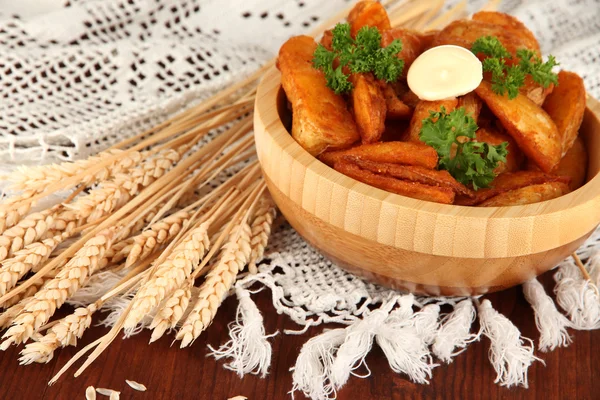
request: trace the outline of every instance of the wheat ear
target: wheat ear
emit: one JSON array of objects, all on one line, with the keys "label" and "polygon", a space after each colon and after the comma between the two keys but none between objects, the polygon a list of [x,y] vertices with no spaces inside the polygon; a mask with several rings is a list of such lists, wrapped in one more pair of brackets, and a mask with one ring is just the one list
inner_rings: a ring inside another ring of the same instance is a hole
[{"label": "wheat ear", "polygon": [[17,224],[30,210],[33,202],[33,197],[37,192],[34,190],[26,190],[21,193],[3,200],[2,204],[0,204],[0,233],[4,232],[7,229]]},{"label": "wheat ear", "polygon": [[71,177],[84,174],[91,166],[102,163],[110,157],[118,155],[119,159],[113,161],[95,174],[86,176],[81,179],[81,184],[88,185],[96,181],[103,181],[118,173],[125,172],[139,163],[143,159],[143,154],[137,151],[125,153],[121,150],[115,149],[103,152],[83,160],[38,166],[24,166],[19,168],[8,177],[12,184],[9,189],[16,190],[35,190],[37,193],[43,191],[47,186]]},{"label": "wheat ear", "polygon": [[176,290],[162,304],[155,316],[149,328],[153,330],[150,341],[150,344],[163,336],[166,330],[174,328],[182,317],[189,304],[192,293],[191,290],[191,282],[186,282],[183,287]]},{"label": "wheat ear", "polygon": [[103,265],[105,251],[110,247],[115,234],[114,229],[109,229],[99,233],[84,244],[59,272],[56,277],[49,281],[35,295],[32,301],[28,302],[24,309],[14,320],[12,325],[3,336],[4,340],[0,346],[0,350],[5,350],[13,343],[19,344],[28,340],[42,325],[46,323],[59,307],[82,286],[90,275]]},{"label": "wheat ear", "polygon": [[100,187],[93,190],[86,196],[81,196],[67,207],[77,212],[78,216],[83,219],[88,223],[96,221],[125,205],[134,196],[142,189],[152,184],[158,178],[164,175],[166,171],[172,168],[181,158],[180,153],[171,149],[159,152],[156,156],[146,160],[138,166],[129,170],[127,174],[117,174],[113,179],[103,182]]},{"label": "wheat ear", "polygon": [[248,264],[248,269],[250,273],[255,274],[257,271],[257,263],[263,259],[265,249],[268,243],[271,232],[273,221],[276,215],[276,210],[273,202],[269,195],[265,194],[261,199],[253,221],[251,225],[251,237],[250,242],[251,248],[251,252]]},{"label": "wheat ear", "polygon": [[190,213],[184,210],[182,210],[166,217],[151,225],[141,233],[133,238],[133,242],[131,246],[126,247],[121,250],[122,255],[126,255],[127,258],[125,267],[131,266],[140,259],[143,259],[156,250],[156,248],[173,239],[179,232],[184,224],[190,217]]},{"label": "wheat ear", "polygon": [[60,347],[65,347],[70,345],[75,346],[77,342],[77,339],[81,338],[85,330],[91,325],[93,313],[98,309],[97,303],[94,303],[86,307],[79,307],[73,313],[62,319],[52,326],[49,331],[37,341],[27,344],[20,354],[21,354],[19,361],[21,365],[27,365],[34,362],[39,363],[48,363],[53,357],[54,351]]},{"label": "wheat ear", "polygon": [[16,252],[13,257],[4,261],[0,268],[0,297],[17,285],[18,280],[37,267],[47,261],[53,251],[65,238],[67,234],[62,234],[39,242],[35,242],[28,245],[24,248]]},{"label": "wheat ear", "polygon": [[134,329],[139,322],[167,296],[181,286],[190,275],[193,269],[204,255],[209,247],[208,223],[204,222],[184,235],[182,240],[156,269],[149,279],[141,286],[132,301],[131,311],[125,320],[124,329]]},{"label": "wheat ear", "polygon": [[222,253],[216,266],[207,276],[205,281],[200,288],[198,298],[186,320],[178,332],[176,338],[181,341],[181,348],[188,346],[210,325],[218,308],[227,295],[236,279],[237,275],[244,267],[248,261],[251,252],[250,243],[251,228],[246,222],[242,222],[231,230],[229,241],[224,245]]}]

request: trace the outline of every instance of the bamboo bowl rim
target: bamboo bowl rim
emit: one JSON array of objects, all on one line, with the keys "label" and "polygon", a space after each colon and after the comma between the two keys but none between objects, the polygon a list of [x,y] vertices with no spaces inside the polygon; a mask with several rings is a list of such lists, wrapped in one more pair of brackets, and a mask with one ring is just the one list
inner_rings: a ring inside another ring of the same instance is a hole
[{"label": "bamboo bowl rim", "polygon": [[[459,219],[464,223],[480,226],[488,220],[511,220],[511,231],[517,235],[520,229],[525,229],[531,233],[533,220],[545,220],[546,224],[577,220],[578,226],[575,232],[561,231],[559,244],[556,239],[546,240],[542,237],[533,241],[530,246],[503,250],[486,249],[484,257],[515,257],[550,250],[560,245],[574,240],[592,231],[600,221],[600,211],[594,209],[600,208],[600,173],[597,173],[581,187],[568,194],[552,200],[521,206],[487,207],[476,207],[440,204],[411,198],[388,192],[357,181],[334,170],[310,154],[299,145],[284,126],[278,111],[279,94],[282,90],[280,71],[275,67],[271,67],[264,75],[258,87],[255,103],[255,124],[259,120],[264,128],[264,134],[269,136],[278,147],[308,171],[337,185],[347,188],[349,192],[371,198],[401,210]],[[450,246],[445,246],[446,250],[439,251],[431,254],[446,256],[472,258],[480,258],[482,254],[474,254],[467,249],[457,250]],[[586,118],[594,118],[600,127],[600,102],[588,95],[587,102]],[[590,155],[587,169],[600,170],[600,155],[595,159]],[[587,223],[581,224],[579,220],[589,215]],[[255,129],[255,135],[263,135]]]}]

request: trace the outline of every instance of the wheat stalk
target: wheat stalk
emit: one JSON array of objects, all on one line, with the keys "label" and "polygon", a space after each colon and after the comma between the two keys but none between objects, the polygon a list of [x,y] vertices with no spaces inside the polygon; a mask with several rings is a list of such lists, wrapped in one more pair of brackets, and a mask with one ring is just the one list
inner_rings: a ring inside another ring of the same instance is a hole
[{"label": "wheat stalk", "polygon": [[35,294],[32,301],[28,302],[24,309],[14,320],[12,325],[3,336],[4,340],[0,346],[0,350],[5,350],[13,343],[19,344],[28,340],[42,325],[46,323],[59,307],[83,285],[87,278],[103,265],[104,254],[111,245],[116,229],[110,229],[101,232],[85,243],[58,273],[56,277],[45,284],[42,289]]},{"label": "wheat stalk", "polygon": [[17,284],[18,280],[22,278],[26,274],[45,262],[57,246],[65,239],[67,234],[61,234],[45,240],[38,242],[31,243],[15,253],[13,257],[3,262],[0,268],[0,296],[5,294]]},{"label": "wheat stalk", "polygon": [[33,285],[29,286],[25,291],[17,295],[12,297],[8,300],[4,302],[1,306],[5,308],[9,308],[23,300],[31,297],[41,289],[45,283],[54,278],[57,273],[57,269],[51,271],[47,274],[41,278],[38,278]]},{"label": "wheat stalk", "polygon": [[121,150],[114,149],[102,152],[96,155],[83,160],[38,166],[24,166],[19,168],[8,176],[12,184],[9,189],[16,190],[35,190],[36,193],[43,191],[46,187],[60,181],[74,176],[86,174],[86,172],[91,166],[102,163],[115,156],[120,156],[117,160],[112,161],[100,170],[91,175],[84,176],[81,180],[81,184],[88,185],[96,181],[102,181],[114,176],[118,173],[125,172],[139,163],[146,155],[136,151],[125,153]]},{"label": "wheat stalk", "polygon": [[202,223],[196,228],[185,234],[181,242],[174,248],[172,252],[156,269],[150,278],[140,288],[132,301],[131,311],[125,320],[124,329],[133,329],[142,319],[146,315],[166,297],[182,285],[185,280],[189,277],[193,269],[204,255],[210,246],[208,231],[209,221]]},{"label": "wheat stalk", "polygon": [[251,248],[251,252],[248,264],[248,271],[253,274],[257,273],[257,268],[256,264],[262,260],[264,255],[264,251],[268,243],[271,232],[273,221],[276,214],[276,209],[268,193],[262,197],[251,226],[251,237],[250,242]]},{"label": "wheat stalk", "polygon": [[163,336],[166,330],[174,328],[182,317],[189,304],[192,293],[191,290],[191,283],[187,282],[180,288],[174,291],[163,303],[156,314],[149,328],[153,330],[150,341],[150,344]]},{"label": "wheat stalk", "polygon": [[244,267],[248,261],[251,252],[250,243],[251,230],[248,223],[244,221],[231,230],[229,241],[224,245],[222,253],[217,264],[207,277],[200,289],[196,303],[177,334],[176,339],[181,341],[181,348],[188,346],[209,326],[216,314],[218,308],[227,295],[236,279],[237,275]]},{"label": "wheat stalk", "polygon": [[85,330],[91,325],[93,313],[98,309],[97,304],[94,303],[86,307],[79,307],[73,313],[62,319],[52,326],[49,331],[37,341],[27,344],[20,354],[21,354],[19,361],[21,365],[27,365],[34,362],[39,363],[48,363],[53,357],[54,351],[60,347],[65,347],[70,345],[75,346],[77,342],[77,339],[81,338]]}]

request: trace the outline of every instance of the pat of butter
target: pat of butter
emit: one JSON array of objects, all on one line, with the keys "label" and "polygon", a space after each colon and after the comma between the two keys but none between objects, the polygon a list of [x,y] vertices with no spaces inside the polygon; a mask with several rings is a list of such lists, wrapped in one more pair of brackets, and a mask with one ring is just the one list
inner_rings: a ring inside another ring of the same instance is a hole
[{"label": "pat of butter", "polygon": [[444,45],[429,49],[420,55],[412,64],[407,75],[408,87],[422,100],[432,101],[452,98],[466,94],[477,88],[482,80],[482,62],[470,51],[462,47],[451,45]]}]

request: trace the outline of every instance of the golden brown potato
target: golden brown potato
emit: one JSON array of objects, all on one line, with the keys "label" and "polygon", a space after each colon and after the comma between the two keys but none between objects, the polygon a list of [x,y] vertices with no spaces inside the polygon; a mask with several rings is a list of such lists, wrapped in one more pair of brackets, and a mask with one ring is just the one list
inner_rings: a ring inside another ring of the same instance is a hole
[{"label": "golden brown potato", "polygon": [[407,105],[401,100],[391,84],[383,82],[380,83],[385,98],[386,106],[387,111],[386,116],[387,119],[398,119],[409,120],[412,115],[413,109]]},{"label": "golden brown potato", "polygon": [[483,202],[478,206],[485,207],[493,207],[510,206],[531,204],[549,200],[559,197],[569,192],[569,188],[567,184],[560,182],[550,182],[542,184],[529,186],[503,193]]},{"label": "golden brown potato", "polygon": [[481,100],[474,91],[467,94],[458,98],[458,103],[457,107],[464,107],[466,115],[471,116],[475,121],[477,123],[483,104]]},{"label": "golden brown potato", "polygon": [[383,5],[376,1],[360,1],[353,7],[348,16],[347,20],[351,27],[351,35],[354,39],[361,28],[366,26],[379,28],[377,29],[382,32],[391,28],[389,17]]},{"label": "golden brown potato", "polygon": [[577,137],[573,144],[562,159],[555,170],[552,171],[553,174],[561,176],[567,176],[571,178],[569,186],[570,190],[573,191],[582,186],[585,182],[587,171],[588,155],[583,140],[579,137]]},{"label": "golden brown potato", "polygon": [[358,130],[342,96],[337,95],[326,86],[326,80],[323,73],[312,66],[313,53],[317,45],[312,37],[304,36],[297,36],[288,40],[280,49],[277,65],[281,73],[282,85],[291,104],[293,112],[292,135],[297,142],[306,150],[313,155],[317,155],[328,149],[341,149],[349,147],[360,139]]},{"label": "golden brown potato", "polygon": [[363,74],[352,74],[350,80],[354,87],[351,93],[351,98],[352,110],[363,144],[378,142],[385,129],[386,109],[386,100],[378,83],[370,72]]},{"label": "golden brown potato", "polygon": [[420,142],[420,133],[422,126],[422,122],[430,116],[430,111],[440,111],[443,106],[448,114],[456,108],[458,103],[458,99],[446,99],[448,100],[430,101],[420,101],[415,108],[409,127],[408,140],[414,142]]},{"label": "golden brown potato", "polygon": [[402,49],[400,53],[398,53],[398,58],[404,60],[404,68],[401,76],[406,77],[408,70],[414,61],[424,50],[427,43],[423,38],[423,36],[417,32],[402,28],[395,28],[382,32],[382,38],[381,43],[382,47],[386,47],[396,39],[400,40],[402,44]]},{"label": "golden brown potato", "polygon": [[509,31],[517,36],[525,43],[527,48],[540,52],[540,46],[534,35],[521,21],[510,15],[504,13],[492,11],[481,11],[476,13],[472,17],[473,20],[498,25]]},{"label": "golden brown potato", "polygon": [[527,97],[538,106],[542,106],[547,96],[553,92],[554,88],[554,84],[550,84],[546,89],[540,84],[535,82],[529,74],[525,78],[524,84],[519,88],[519,92]]},{"label": "golden brown potato", "polygon": [[474,197],[470,198],[461,196],[456,199],[456,205],[468,205],[470,206],[479,204],[491,198],[503,193],[516,190],[527,186],[536,185],[553,182],[559,182],[568,185],[570,181],[569,177],[548,174],[538,171],[518,171],[513,173],[505,173],[497,176],[491,183],[489,188],[480,189],[474,192]]},{"label": "golden brown potato", "polygon": [[399,164],[422,166],[426,168],[433,169],[437,167],[438,159],[437,152],[432,148],[422,143],[396,142],[382,142],[357,146],[346,150],[325,152],[320,155],[319,159],[326,164],[332,166],[336,163],[342,161],[343,157],[349,156],[370,161]]},{"label": "golden brown potato", "polygon": [[490,82],[482,81],[476,91],[480,98],[484,101],[506,130],[516,141],[523,152],[537,164],[543,172],[549,172],[558,164],[561,158],[561,152],[560,137],[556,126],[548,114],[525,96],[520,93],[515,99],[510,99],[505,95],[499,95],[492,91]]},{"label": "golden brown potato", "polygon": [[476,141],[483,142],[493,145],[498,145],[504,142],[508,142],[509,144],[507,148],[508,154],[506,158],[506,163],[502,163],[495,168],[494,172],[498,175],[505,172],[514,172],[520,169],[524,159],[524,155],[513,138],[507,135],[501,133],[490,127],[480,127],[476,132]]},{"label": "golden brown potato", "polygon": [[335,163],[334,168],[341,173],[354,179],[383,190],[412,198],[439,203],[452,204],[456,193],[451,188],[425,185],[420,183],[406,181],[387,176],[381,175],[362,169],[356,165],[348,162],[343,161]]},{"label": "golden brown potato", "polygon": [[410,166],[387,163],[374,162],[346,156],[344,159],[359,166],[361,168],[381,175],[385,175],[400,179],[432,186],[444,187],[452,189],[455,193],[470,197],[473,197],[473,191],[457,181],[447,171],[430,169],[418,166]]},{"label": "golden brown potato", "polygon": [[431,30],[421,33],[420,33],[423,46],[423,51],[427,50],[432,47],[434,39],[440,31],[441,30]]},{"label": "golden brown potato", "polygon": [[326,30],[323,34],[322,39],[321,37],[320,44],[321,44],[327,49],[331,51],[332,49],[333,34],[332,30]]},{"label": "golden brown potato", "polygon": [[386,128],[384,132],[381,137],[381,141],[385,142],[398,141],[403,141],[405,137],[405,134],[408,128],[409,120],[389,119],[386,122]]},{"label": "golden brown potato", "polygon": [[559,84],[547,98],[543,106],[544,109],[552,119],[556,125],[560,136],[562,155],[565,155],[570,148],[577,137],[580,126],[582,122],[586,106],[586,93],[583,81],[581,77],[574,73],[566,71],[560,71],[558,75]]},{"label": "golden brown potato", "polygon": [[[495,36],[515,58],[517,49],[529,49],[534,51],[538,55],[540,55],[539,47],[520,35],[516,34],[513,30],[508,29],[504,26],[482,21],[474,20],[467,20],[463,19],[452,22],[438,33],[434,39],[432,44],[433,46],[446,45],[456,45],[470,49],[475,41],[482,36]],[[511,60],[507,60],[507,64],[511,64]]]}]

